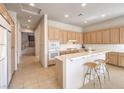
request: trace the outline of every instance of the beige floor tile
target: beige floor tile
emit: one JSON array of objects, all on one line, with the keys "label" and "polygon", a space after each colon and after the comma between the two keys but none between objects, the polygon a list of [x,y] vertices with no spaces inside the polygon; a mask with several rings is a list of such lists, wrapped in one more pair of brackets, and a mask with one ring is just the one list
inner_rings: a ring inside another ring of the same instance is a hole
[{"label": "beige floor tile", "polygon": [[[10,88],[15,89],[23,89],[21,88],[28,89],[60,89],[60,88],[57,82],[55,70],[55,66],[51,66],[47,68],[44,69],[37,61],[36,63],[36,59],[35,56],[23,56],[21,60],[21,64],[19,64],[19,69],[16,71],[12,80],[12,83],[10,84]],[[103,83],[102,84],[103,88],[108,89],[124,89],[124,78],[123,80],[124,74],[124,68],[117,67],[109,65],[108,66],[108,67],[110,74],[111,81],[107,81],[106,79],[106,83]],[[92,83],[90,83],[86,84],[87,85],[80,87],[83,89],[94,89],[94,87]],[[99,84],[97,81],[95,89],[96,88],[97,89],[99,88]],[[103,82],[103,80],[101,81]]]}]

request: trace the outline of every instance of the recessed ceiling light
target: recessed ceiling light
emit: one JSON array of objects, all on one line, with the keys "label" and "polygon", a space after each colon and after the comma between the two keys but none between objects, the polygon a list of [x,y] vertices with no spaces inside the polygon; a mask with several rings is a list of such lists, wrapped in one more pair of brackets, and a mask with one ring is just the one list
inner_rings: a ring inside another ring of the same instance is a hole
[{"label": "recessed ceiling light", "polygon": [[86,3],[82,3],[81,6],[84,7],[87,5]]},{"label": "recessed ceiling light", "polygon": [[65,14],[65,18],[68,18],[70,16],[67,14]]},{"label": "recessed ceiling light", "polygon": [[104,17],[107,15],[103,14],[100,16],[104,18]]},{"label": "recessed ceiling light", "polygon": [[30,18],[29,20],[28,18],[28,22],[31,22]]},{"label": "recessed ceiling light", "polygon": [[85,25],[87,22],[88,21],[84,21]]},{"label": "recessed ceiling light", "polygon": [[33,3],[28,4],[31,6],[35,6],[35,4]]}]

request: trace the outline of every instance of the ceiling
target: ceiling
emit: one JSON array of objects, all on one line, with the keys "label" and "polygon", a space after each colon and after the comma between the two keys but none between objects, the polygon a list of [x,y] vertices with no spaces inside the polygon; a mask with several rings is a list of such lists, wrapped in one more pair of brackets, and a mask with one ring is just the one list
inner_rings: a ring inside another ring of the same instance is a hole
[{"label": "ceiling", "polygon": [[[22,7],[20,6],[24,5],[29,6],[29,4],[10,3],[9,3],[4,4],[6,5],[7,9],[17,12],[21,22],[22,26],[26,27],[29,26],[33,29],[34,28],[36,27],[40,19],[43,14],[47,14],[48,15],[48,19],[62,22],[78,26],[83,27],[85,27],[92,24],[97,23],[110,19],[117,17],[122,16],[124,15],[124,3],[87,3],[85,7],[83,7],[82,8],[81,3],[48,3],[35,3],[35,7],[34,5],[33,8],[40,9],[41,9],[41,12],[39,14],[35,14],[30,12],[22,11],[21,9]],[[27,20],[28,20],[30,15],[33,16],[30,18],[31,20],[30,24]],[[67,14],[70,16],[67,18],[65,18],[64,15]],[[84,14],[81,16],[77,16],[81,13]],[[31,8],[31,7],[32,6],[28,7]]]}]

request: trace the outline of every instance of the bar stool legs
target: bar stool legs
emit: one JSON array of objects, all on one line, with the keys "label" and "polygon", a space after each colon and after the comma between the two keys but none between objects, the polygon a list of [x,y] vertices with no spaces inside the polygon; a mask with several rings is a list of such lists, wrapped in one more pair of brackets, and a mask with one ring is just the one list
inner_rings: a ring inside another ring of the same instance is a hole
[{"label": "bar stool legs", "polygon": [[101,89],[102,87],[100,77],[98,74],[96,69],[94,69],[99,81],[100,87]]},{"label": "bar stool legs", "polygon": [[98,80],[99,83],[101,89],[102,87],[100,77],[98,73],[96,68],[97,64],[95,63],[88,63],[84,65],[87,65],[88,68],[84,76],[83,87],[86,81],[87,75],[88,77],[88,79],[89,81],[94,80],[93,84],[95,89],[95,80],[97,76]]}]

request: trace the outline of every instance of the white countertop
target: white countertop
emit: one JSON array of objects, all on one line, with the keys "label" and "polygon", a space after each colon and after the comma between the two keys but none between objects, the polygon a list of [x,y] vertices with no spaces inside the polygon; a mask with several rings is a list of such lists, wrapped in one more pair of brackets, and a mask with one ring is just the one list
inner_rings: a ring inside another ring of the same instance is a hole
[{"label": "white countertop", "polygon": [[109,52],[108,50],[98,50],[98,51],[84,52],[77,53],[69,54],[58,56],[56,58],[61,61],[66,61],[64,60],[69,59],[81,57],[85,57],[96,54],[102,53]]}]

